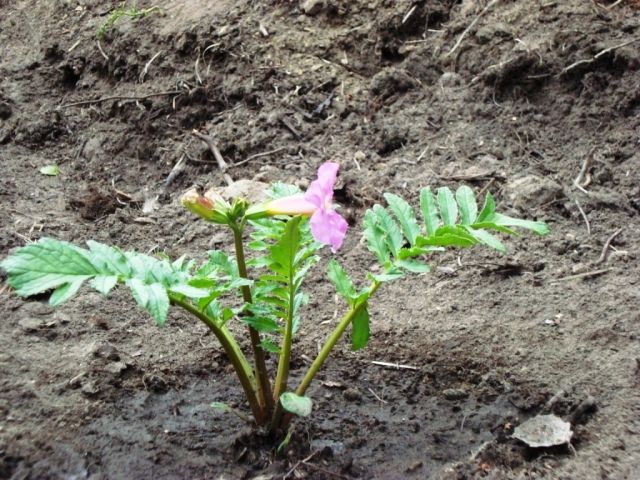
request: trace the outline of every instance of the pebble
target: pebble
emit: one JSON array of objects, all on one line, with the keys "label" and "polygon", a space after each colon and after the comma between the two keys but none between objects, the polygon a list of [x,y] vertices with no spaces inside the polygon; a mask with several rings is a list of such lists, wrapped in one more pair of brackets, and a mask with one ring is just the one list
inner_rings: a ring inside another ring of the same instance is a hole
[{"label": "pebble", "polygon": [[562,186],[549,178],[545,178],[534,175],[528,175],[510,181],[505,187],[506,197],[510,200],[513,207],[525,210],[529,210],[550,202],[561,197],[563,193]]},{"label": "pebble", "polygon": [[99,393],[99,388],[95,382],[91,381],[84,384],[81,389],[82,393],[88,396],[93,396]]},{"label": "pebble", "polygon": [[467,398],[469,395],[465,390],[461,389],[447,389],[442,392],[442,396],[447,400],[453,401],[460,400]]},{"label": "pebble", "polygon": [[17,324],[25,331],[30,332],[38,330],[45,326],[45,320],[35,317],[27,317],[20,320]]},{"label": "pebble", "polygon": [[316,15],[322,11],[325,7],[325,0],[303,0],[300,6],[301,10],[307,15],[312,16]]},{"label": "pebble", "polygon": [[360,392],[357,389],[353,388],[347,388],[343,393],[344,398],[349,401],[357,401],[361,400],[362,396]]}]

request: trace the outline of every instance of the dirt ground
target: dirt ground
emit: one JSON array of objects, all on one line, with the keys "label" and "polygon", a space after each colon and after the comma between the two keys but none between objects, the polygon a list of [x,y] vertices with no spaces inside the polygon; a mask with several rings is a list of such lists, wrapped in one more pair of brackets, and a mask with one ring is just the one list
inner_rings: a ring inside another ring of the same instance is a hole
[{"label": "dirt ground", "polygon": [[[124,17],[98,42],[95,34],[118,2],[87,0],[0,1],[0,256],[43,235],[81,243],[91,238],[125,248],[201,257],[208,248],[231,246],[227,234],[198,222],[178,206],[179,195],[193,184],[224,186],[224,176],[207,146],[190,133],[194,128],[215,138],[233,180],[286,181],[304,187],[322,161],[333,160],[342,164],[337,196],[354,228],[337,257],[360,279],[373,260],[357,236],[363,213],[387,191],[415,199],[421,186],[466,185],[495,194],[503,211],[550,223],[551,235],[507,240],[510,253],[501,257],[484,250],[454,251],[430,259],[435,272],[384,286],[372,305],[372,339],[367,349],[353,354],[345,338],[309,392],[316,408],[310,419],[298,421],[295,439],[282,456],[240,419],[208,408],[216,400],[246,408],[225,358],[204,326],[175,311],[160,330],[122,289],[107,300],[88,289],[54,312],[43,297],[24,301],[0,286],[0,479],[251,479],[350,478],[640,479],[640,336],[638,238],[640,234],[640,12],[637,1],[470,0],[236,1],[211,0],[139,2],[139,6],[162,8],[135,22]],[[314,295],[295,346],[292,376],[301,376],[341,309],[319,267],[307,285]],[[510,436],[515,426],[537,414],[552,412],[566,419],[589,397],[598,407],[574,418],[572,447],[531,450]],[[60,166],[59,176],[43,176],[38,169],[51,163]],[[396,363],[411,368],[387,368],[371,361]]]}]

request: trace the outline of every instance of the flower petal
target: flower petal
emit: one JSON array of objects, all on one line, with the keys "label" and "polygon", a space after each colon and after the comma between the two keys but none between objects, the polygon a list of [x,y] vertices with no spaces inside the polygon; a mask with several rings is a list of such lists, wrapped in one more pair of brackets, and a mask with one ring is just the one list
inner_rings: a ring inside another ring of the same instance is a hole
[{"label": "flower petal", "polygon": [[343,217],[333,210],[329,211],[321,208],[316,211],[312,216],[310,220],[310,225],[311,231],[315,239],[321,243],[326,245],[330,245],[334,254],[341,246],[348,228],[348,224]]},{"label": "flower petal", "polygon": [[333,196],[333,190],[339,168],[339,164],[332,162],[326,162],[318,168],[318,178],[312,182],[304,195],[307,200],[319,207],[329,204],[332,200]]},{"label": "flower petal", "polygon": [[268,213],[272,215],[312,215],[318,208],[315,204],[307,200],[304,195],[301,194],[295,195],[272,200],[266,204],[265,208]]}]

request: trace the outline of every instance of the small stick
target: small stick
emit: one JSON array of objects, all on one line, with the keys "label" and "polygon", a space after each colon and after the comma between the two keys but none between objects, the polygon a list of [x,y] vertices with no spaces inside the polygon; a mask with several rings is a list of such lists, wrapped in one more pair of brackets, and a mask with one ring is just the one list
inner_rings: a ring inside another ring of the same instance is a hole
[{"label": "small stick", "polygon": [[600,264],[606,261],[611,244],[614,239],[624,230],[620,228],[614,232],[606,241],[604,245],[600,257],[594,262],[594,266]]},{"label": "small stick", "polygon": [[608,272],[612,270],[611,268],[605,268],[607,269],[596,270],[579,274],[563,277],[556,279],[550,281],[550,283],[557,283],[576,279],[587,278],[601,275]]},{"label": "small stick", "polygon": [[214,156],[219,168],[223,174],[225,180],[228,185],[232,185],[234,182],[233,180],[226,172],[228,168],[228,165],[223,158],[217,146],[212,138],[197,131],[198,130],[192,130],[192,135],[206,143],[208,147]]},{"label": "small stick", "polygon": [[384,404],[388,404],[388,402],[383,399],[376,394],[371,388],[367,388],[370,393],[380,402]]},{"label": "small stick", "polygon": [[582,208],[578,200],[576,198],[575,203],[580,213],[583,218],[586,225],[588,235],[591,235],[591,230],[590,223],[586,214]]},{"label": "small stick", "polygon": [[620,4],[623,0],[618,0],[616,1],[610,5],[604,8],[607,10],[610,10],[614,8],[616,6]]},{"label": "small stick", "polygon": [[453,47],[445,56],[451,56],[460,45],[464,38],[468,33],[475,25],[482,16],[491,8],[501,0],[492,0],[476,17],[471,23],[461,34]]},{"label": "small stick", "polygon": [[415,370],[419,370],[419,368],[414,366],[408,365],[404,365],[400,364],[381,361],[372,361],[369,363],[376,365],[390,368],[401,369]]},{"label": "small stick", "polygon": [[149,68],[154,60],[162,53],[163,53],[163,50],[160,50],[146,63],[142,73],[140,75],[139,80],[141,84],[144,80],[144,79],[148,72]]},{"label": "small stick", "polygon": [[103,57],[107,61],[109,61],[109,57],[108,56],[104,51],[102,48],[100,41],[96,41],[97,45],[99,51]]},{"label": "small stick", "polygon": [[248,162],[257,158],[274,154],[285,150],[289,148],[285,146],[268,151],[259,153],[250,156],[243,160],[232,164],[228,166],[231,167],[235,167],[248,163]]},{"label": "small stick", "polygon": [[638,37],[614,46],[606,48],[594,55],[592,58],[588,59],[579,60],[573,63],[566,67],[557,74],[558,77],[581,65],[591,63],[600,58],[600,57],[617,49],[622,48],[636,42],[636,41],[640,40],[640,37]]},{"label": "small stick", "polygon": [[588,194],[584,187],[590,183],[589,177],[584,183],[583,181],[586,175],[588,178],[588,171],[594,159],[594,155],[596,150],[595,146],[590,149],[587,156],[583,162],[582,166],[578,175],[574,180],[574,185],[584,193]]},{"label": "small stick", "polygon": [[286,480],[290,475],[294,473],[297,468],[302,464],[307,464],[305,463],[309,461],[320,451],[313,451],[309,456],[304,459],[299,461],[283,476],[283,480]]},{"label": "small stick", "polygon": [[161,96],[176,95],[182,93],[181,91],[177,90],[171,90],[173,91],[159,92],[153,93],[141,96],[120,96],[120,95],[104,97],[96,99],[79,101],[61,105],[59,108],[65,108],[84,105],[96,104],[101,103],[112,100],[121,100],[138,101],[148,99],[154,97]]}]

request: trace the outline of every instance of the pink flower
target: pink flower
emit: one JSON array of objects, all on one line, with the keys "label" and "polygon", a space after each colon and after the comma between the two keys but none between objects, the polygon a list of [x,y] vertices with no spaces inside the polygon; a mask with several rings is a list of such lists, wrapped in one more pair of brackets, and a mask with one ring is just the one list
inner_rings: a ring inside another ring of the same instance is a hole
[{"label": "pink flower", "polygon": [[310,222],[311,231],[315,239],[323,244],[331,246],[331,250],[335,253],[341,246],[347,231],[348,225],[345,219],[335,211],[333,204],[333,191],[339,167],[338,163],[326,162],[318,170],[318,178],[313,181],[304,195],[296,195],[273,200],[267,206],[267,211],[271,214],[300,215],[311,215]]}]

